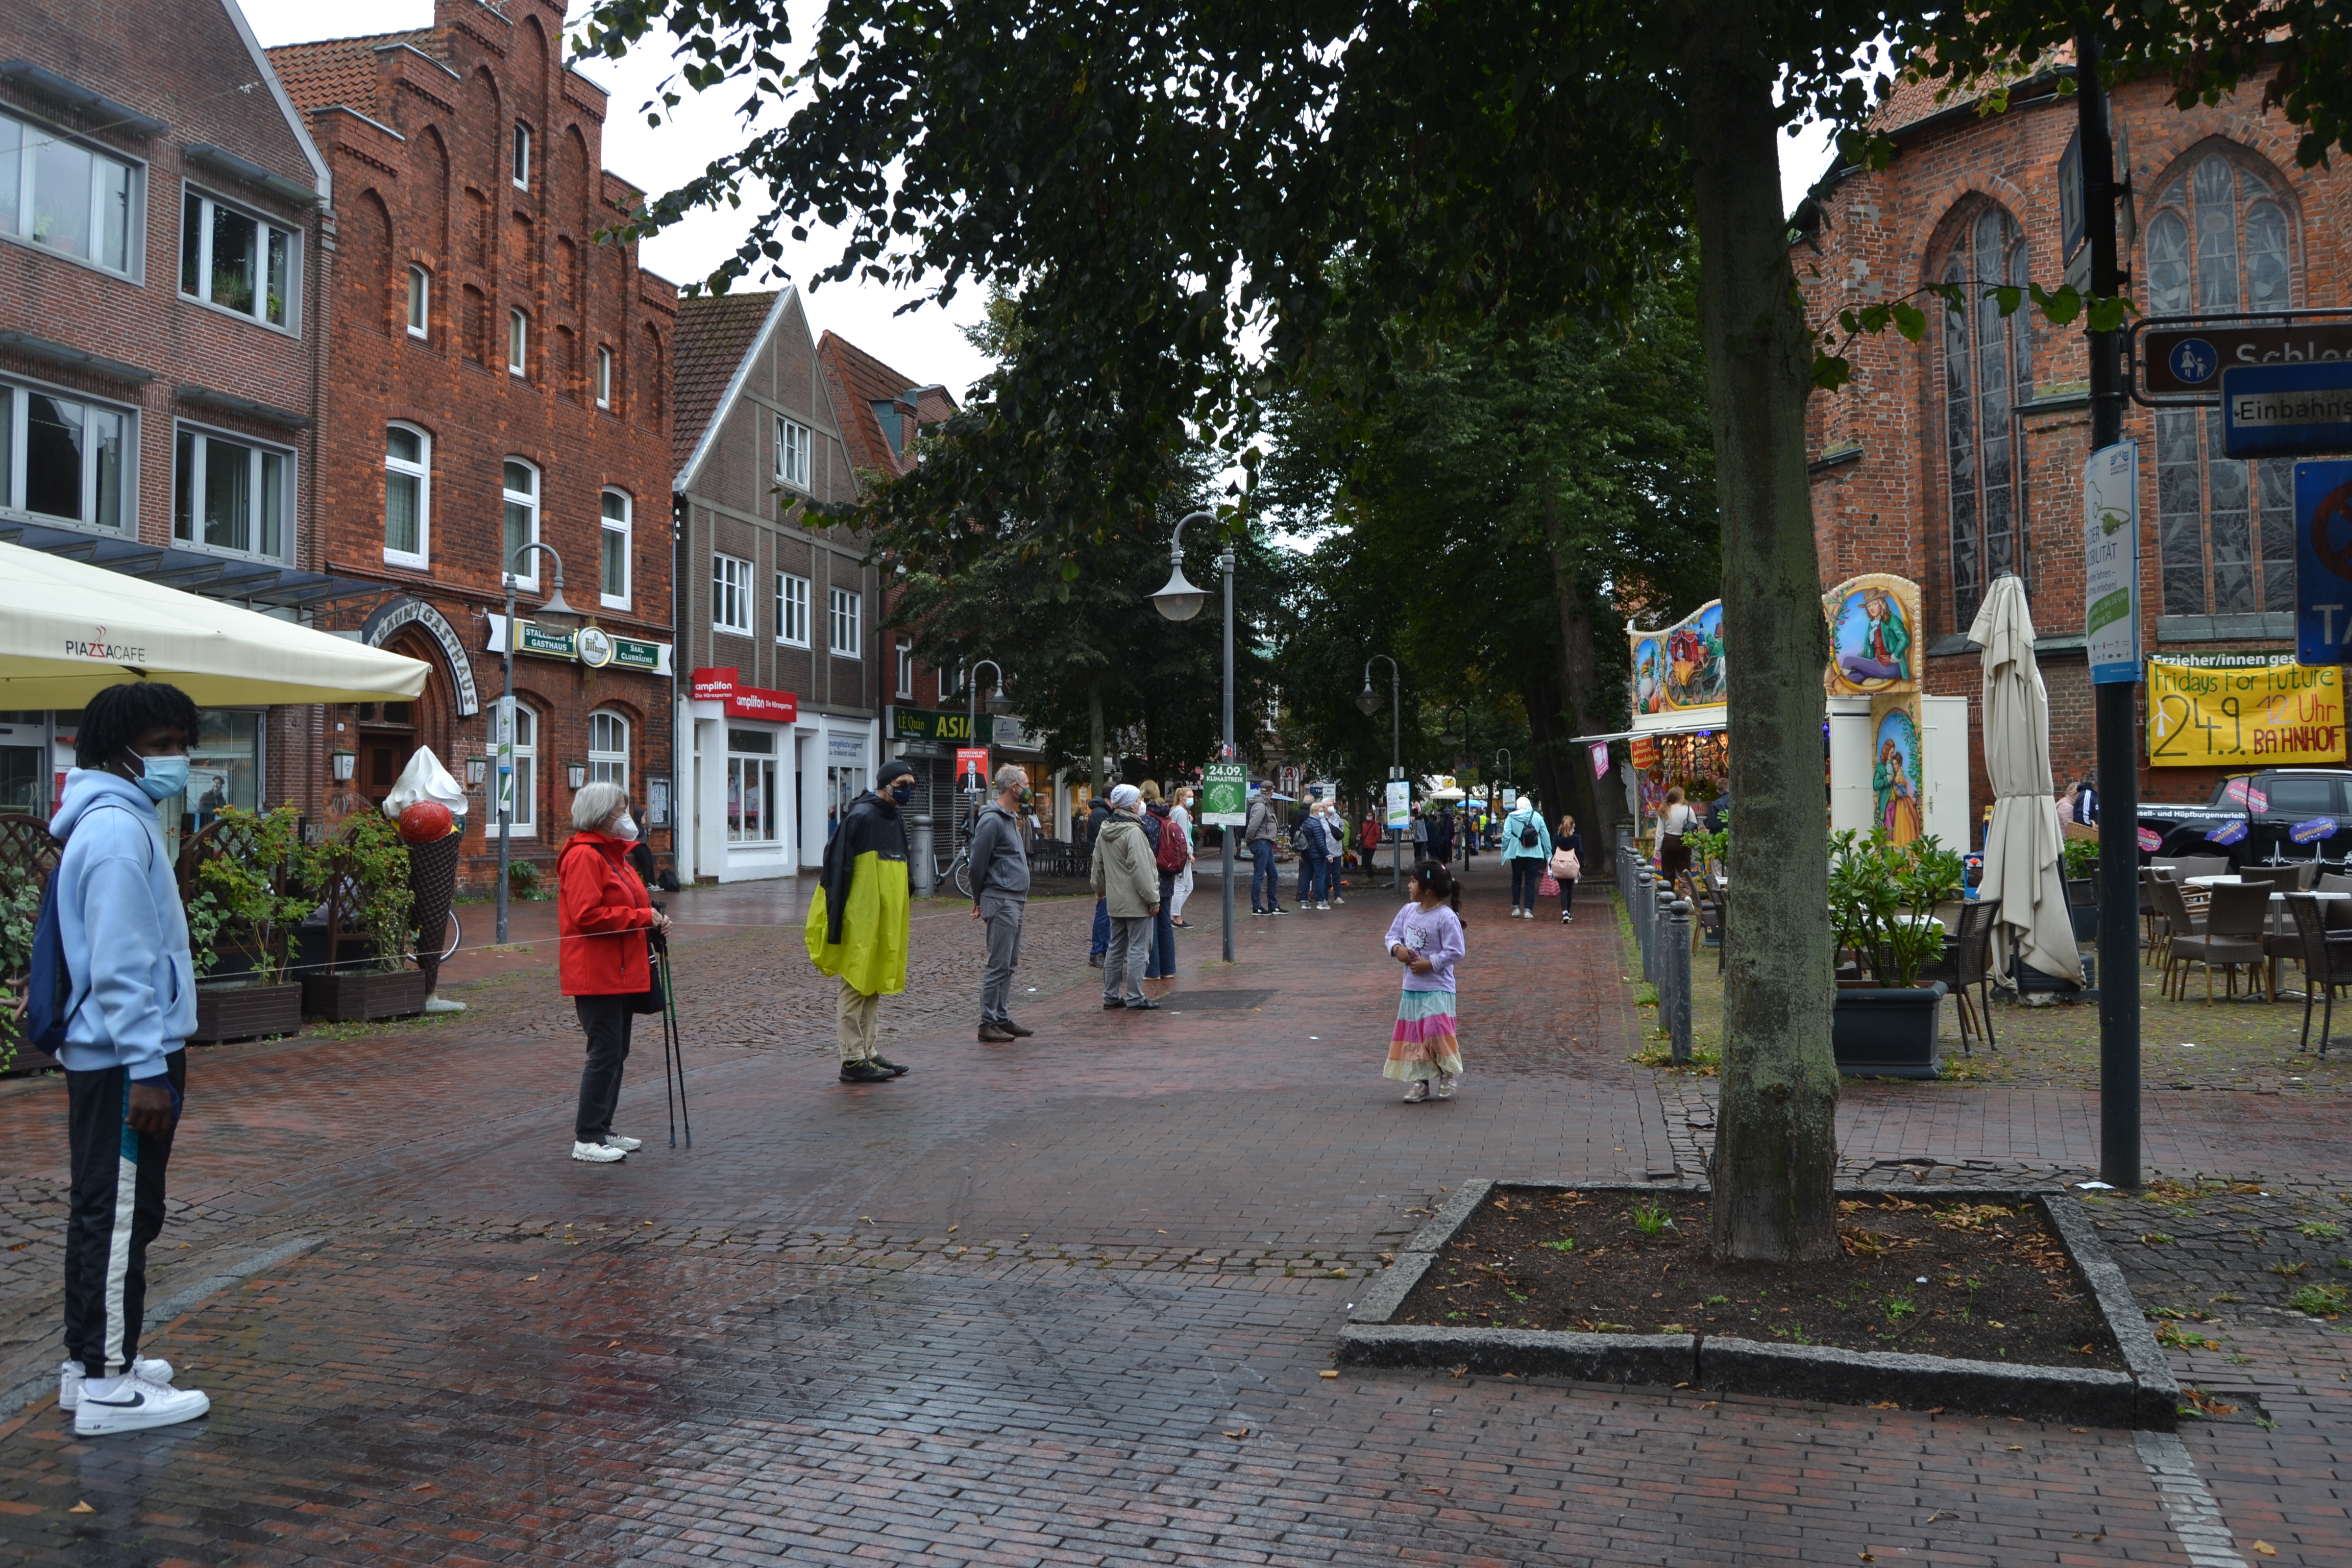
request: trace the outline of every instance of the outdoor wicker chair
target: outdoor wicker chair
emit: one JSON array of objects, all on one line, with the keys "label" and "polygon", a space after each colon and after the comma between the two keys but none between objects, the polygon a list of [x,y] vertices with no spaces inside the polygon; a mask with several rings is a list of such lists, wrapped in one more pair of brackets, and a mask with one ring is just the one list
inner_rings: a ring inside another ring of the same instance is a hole
[{"label": "outdoor wicker chair", "polygon": [[2268,909],[2269,890],[2264,888],[2240,886],[2215,887],[2211,905],[2201,931],[2193,936],[2176,934],[2170,949],[2181,980],[2175,995],[2185,995],[2186,965],[2194,963],[2204,966],[2209,1003],[2212,1000],[2211,973],[2217,964],[2227,972],[2228,994],[2235,995],[2236,972],[2239,965],[2260,966],[2266,960],[2262,939]]},{"label": "outdoor wicker chair", "polygon": [[[1990,1049],[1998,1049],[1991,1026],[1990,997],[1993,973],[1990,961],[1990,939],[2003,902],[1998,899],[1964,900],[1950,952],[1950,983],[1957,1000],[1964,1054],[1973,1055],[1969,1042],[1972,1032],[1982,1034]],[[1970,988],[1977,988],[1977,996],[1971,998]]]},{"label": "outdoor wicker chair", "polygon": [[2298,892],[2286,898],[2303,945],[2305,1014],[2298,1050],[2308,1050],[2312,1005],[2315,992],[2325,994],[2319,1054],[2326,1055],[2332,1029],[2332,1006],[2336,989],[2352,984],[2352,931],[2331,932],[2326,929],[2322,900]]}]

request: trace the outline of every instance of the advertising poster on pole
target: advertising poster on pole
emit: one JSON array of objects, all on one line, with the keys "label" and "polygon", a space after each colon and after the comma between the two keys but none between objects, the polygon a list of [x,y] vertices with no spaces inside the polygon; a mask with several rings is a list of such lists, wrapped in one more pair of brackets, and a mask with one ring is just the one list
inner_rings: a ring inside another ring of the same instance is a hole
[{"label": "advertising poster on pole", "polygon": [[2238,768],[2339,763],[2346,759],[2346,717],[2340,666],[2299,666],[2289,654],[2172,655],[2147,660],[2147,732],[2149,765]]},{"label": "advertising poster on pole", "polygon": [[985,748],[958,748],[956,754],[960,788],[979,789],[984,787],[988,769],[989,751]]},{"label": "advertising poster on pole", "polygon": [[1384,827],[1390,831],[1410,828],[1410,780],[1389,780],[1385,787],[1385,810]]},{"label": "advertising poster on pole", "polygon": [[2141,629],[2138,464],[2137,444],[2126,441],[2094,452],[2084,466],[2085,628],[2091,681],[2095,684],[2129,684],[2141,679]]},{"label": "advertising poster on pole", "polygon": [[1210,763],[1203,770],[1201,822],[1208,826],[1238,827],[1246,825],[1247,769],[1242,763]]}]

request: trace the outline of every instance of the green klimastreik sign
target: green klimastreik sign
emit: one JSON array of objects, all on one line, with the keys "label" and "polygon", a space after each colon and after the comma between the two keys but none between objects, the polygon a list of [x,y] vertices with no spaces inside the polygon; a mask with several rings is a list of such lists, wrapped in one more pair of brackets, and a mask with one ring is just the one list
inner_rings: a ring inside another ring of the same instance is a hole
[{"label": "green klimastreik sign", "polygon": [[1243,763],[1211,763],[1204,767],[1202,798],[1202,807],[1200,821],[1205,826],[1239,827],[1246,824],[1247,768]]}]

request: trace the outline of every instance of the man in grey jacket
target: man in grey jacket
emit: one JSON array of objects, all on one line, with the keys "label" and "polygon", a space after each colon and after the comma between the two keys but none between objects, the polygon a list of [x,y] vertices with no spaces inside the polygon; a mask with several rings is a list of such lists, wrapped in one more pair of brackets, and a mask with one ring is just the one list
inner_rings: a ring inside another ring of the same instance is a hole
[{"label": "man in grey jacket", "polygon": [[1096,842],[1091,868],[1092,887],[1105,900],[1110,929],[1109,944],[1104,968],[1104,1007],[1108,1010],[1155,1010],[1159,1004],[1144,998],[1141,984],[1151,942],[1150,924],[1160,907],[1160,879],[1152,847],[1139,822],[1140,792],[1135,785],[1119,784],[1110,794],[1108,817]]},{"label": "man in grey jacket", "polygon": [[1278,915],[1286,912],[1278,904],[1279,879],[1275,861],[1275,842],[1278,829],[1277,816],[1267,786],[1261,784],[1253,792],[1246,811],[1244,839],[1253,864],[1251,896],[1253,915]]},{"label": "man in grey jacket", "polygon": [[982,1043],[1005,1043],[1035,1033],[1009,1016],[1010,988],[1017,963],[1030,877],[1020,818],[1028,795],[1028,776],[1021,767],[1007,763],[993,774],[996,797],[979,813],[969,848],[974,901],[971,918],[986,921],[989,957],[982,976],[978,1040]]}]

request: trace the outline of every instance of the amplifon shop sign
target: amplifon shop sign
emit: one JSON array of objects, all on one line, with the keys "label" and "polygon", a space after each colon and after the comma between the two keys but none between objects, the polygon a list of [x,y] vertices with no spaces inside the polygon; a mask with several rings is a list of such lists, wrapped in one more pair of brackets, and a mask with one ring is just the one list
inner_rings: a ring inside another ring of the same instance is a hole
[{"label": "amplifon shop sign", "polygon": [[736,667],[705,667],[690,671],[690,698],[696,701],[720,701],[728,716],[767,722],[792,723],[797,721],[797,699],[795,693],[757,688],[740,683]]}]

